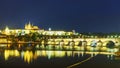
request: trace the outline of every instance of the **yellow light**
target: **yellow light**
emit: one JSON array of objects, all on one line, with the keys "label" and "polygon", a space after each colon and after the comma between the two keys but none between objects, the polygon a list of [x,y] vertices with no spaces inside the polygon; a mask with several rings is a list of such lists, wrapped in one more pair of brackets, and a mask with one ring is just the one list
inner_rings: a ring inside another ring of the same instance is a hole
[{"label": "yellow light", "polygon": [[64,57],[65,55],[65,51],[56,51],[54,52],[55,56],[56,57]]},{"label": "yellow light", "polygon": [[44,51],[41,51],[41,56],[47,56],[46,51],[42,50]]},{"label": "yellow light", "polygon": [[32,61],[33,57],[33,52],[31,51],[26,51],[24,54],[24,61],[30,63]]},{"label": "yellow light", "polygon": [[46,51],[48,58],[49,59],[51,59],[54,55],[54,51]]},{"label": "yellow light", "polygon": [[4,55],[5,60],[8,60],[9,56],[9,50],[5,50]]},{"label": "yellow light", "polygon": [[5,30],[5,34],[8,35],[9,35],[10,31],[8,27],[6,27]]},{"label": "yellow light", "polygon": [[28,34],[30,33],[30,30],[25,30],[25,33]]},{"label": "yellow light", "polygon": [[72,56],[72,51],[67,51],[67,56]]},{"label": "yellow light", "polygon": [[19,56],[20,55],[18,50],[15,50],[14,53],[15,56]]}]

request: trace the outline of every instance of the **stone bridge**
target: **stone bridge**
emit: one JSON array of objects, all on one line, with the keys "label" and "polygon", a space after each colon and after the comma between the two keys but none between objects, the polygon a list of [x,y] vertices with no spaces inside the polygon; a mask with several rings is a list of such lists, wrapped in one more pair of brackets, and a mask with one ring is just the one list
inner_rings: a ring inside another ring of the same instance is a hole
[{"label": "stone bridge", "polygon": [[[70,38],[57,38],[53,39],[46,39],[49,41],[45,42],[45,40],[40,41],[39,43],[44,44],[51,44],[49,45],[55,44],[59,45],[60,44],[69,45],[70,44],[71,46],[71,43],[75,45],[94,45],[95,44],[99,46],[106,46],[106,44],[110,41],[112,41],[116,46],[120,45],[120,38],[72,38],[74,39]],[[9,43],[9,40],[8,42],[6,38],[0,38],[0,43]],[[19,43],[19,42],[18,41],[18,43]],[[26,43],[26,42],[25,41],[25,43]]]},{"label": "stone bridge", "polygon": [[75,38],[73,39],[49,39],[48,44],[59,44],[59,42],[63,42],[66,46],[69,42],[74,42],[76,46],[77,45],[80,45],[78,44],[83,45],[87,44],[85,45],[91,45],[96,43],[98,45],[106,46],[106,44],[110,41],[112,41],[116,46],[120,45],[120,39],[118,38],[84,38],[86,39],[80,38]]}]

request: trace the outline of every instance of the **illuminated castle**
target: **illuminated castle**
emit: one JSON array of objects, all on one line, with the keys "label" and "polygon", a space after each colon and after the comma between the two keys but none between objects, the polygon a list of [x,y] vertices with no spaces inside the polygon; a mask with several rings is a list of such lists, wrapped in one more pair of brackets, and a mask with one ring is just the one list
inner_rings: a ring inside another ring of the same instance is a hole
[{"label": "illuminated castle", "polygon": [[28,30],[39,30],[38,26],[33,26],[30,22],[27,24],[25,24],[25,29]]},{"label": "illuminated castle", "polygon": [[43,35],[63,35],[68,34],[69,35],[74,33],[72,32],[58,31],[52,31],[51,28],[48,30],[41,29],[37,26],[35,26],[29,22],[27,25],[26,23],[24,28],[26,29],[9,29],[7,26],[4,31],[3,29],[1,32],[1,34],[10,35],[19,35],[19,34],[23,35],[28,34],[32,32],[32,33],[36,32]]}]

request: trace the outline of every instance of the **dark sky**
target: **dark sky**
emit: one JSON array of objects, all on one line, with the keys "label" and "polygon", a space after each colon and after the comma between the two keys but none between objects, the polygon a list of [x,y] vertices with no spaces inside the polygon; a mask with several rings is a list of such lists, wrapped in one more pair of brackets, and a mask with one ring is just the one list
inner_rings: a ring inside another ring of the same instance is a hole
[{"label": "dark sky", "polygon": [[64,30],[68,31],[75,30],[78,32],[120,32],[120,1],[118,0],[0,0],[0,28],[2,28],[3,29],[6,25],[10,27],[11,28],[24,28],[24,24],[27,22],[31,21],[34,25],[38,25],[40,28],[47,29],[51,26],[52,30]]}]

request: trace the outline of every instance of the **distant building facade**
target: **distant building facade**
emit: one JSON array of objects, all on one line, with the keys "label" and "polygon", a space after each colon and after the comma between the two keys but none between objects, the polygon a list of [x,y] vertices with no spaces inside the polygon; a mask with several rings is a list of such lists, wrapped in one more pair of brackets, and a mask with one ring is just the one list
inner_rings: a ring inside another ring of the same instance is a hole
[{"label": "distant building facade", "polygon": [[24,29],[10,29],[7,27],[3,30],[0,31],[2,33],[0,34],[11,35],[19,35],[19,34],[23,35],[36,32],[43,35],[66,35],[64,34],[70,35],[74,33],[72,32],[58,31],[54,31],[50,30],[52,29],[48,30],[41,29],[37,26],[32,25],[30,22],[27,24],[26,23]]}]

